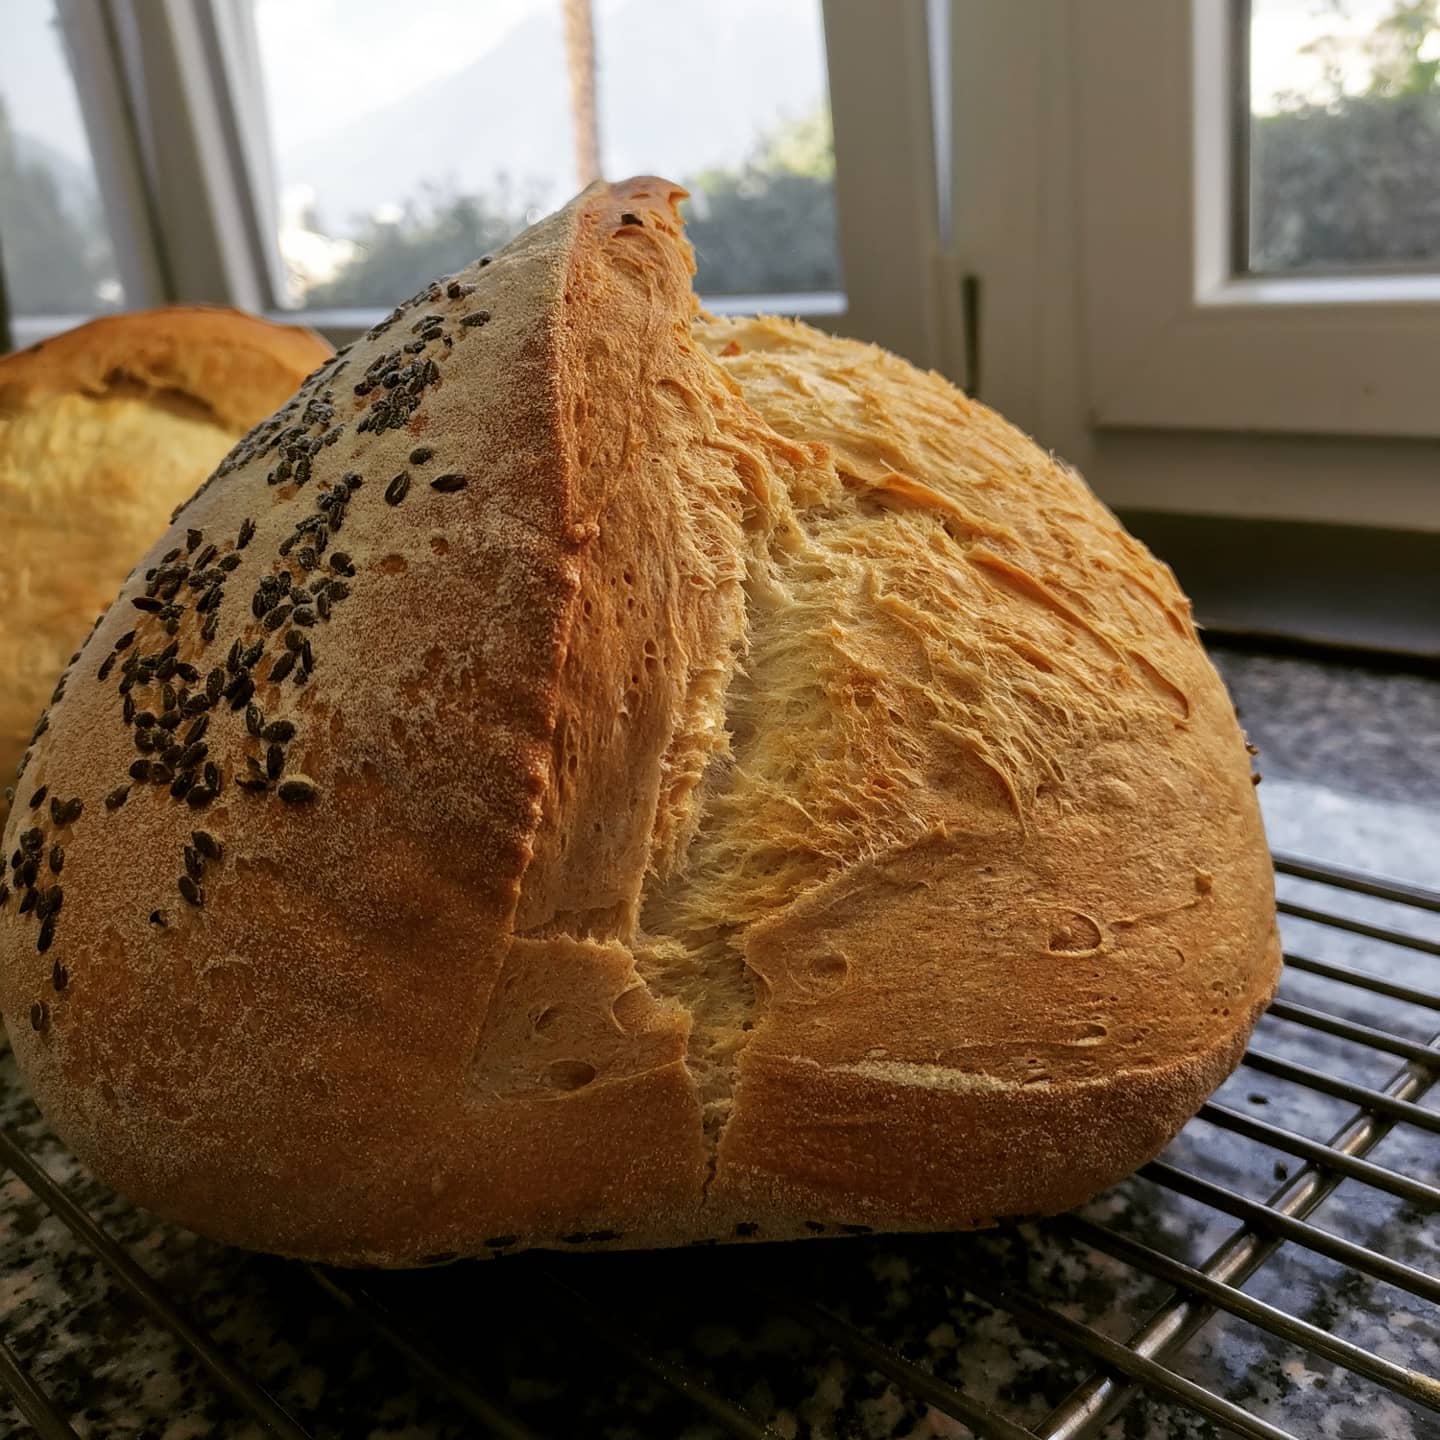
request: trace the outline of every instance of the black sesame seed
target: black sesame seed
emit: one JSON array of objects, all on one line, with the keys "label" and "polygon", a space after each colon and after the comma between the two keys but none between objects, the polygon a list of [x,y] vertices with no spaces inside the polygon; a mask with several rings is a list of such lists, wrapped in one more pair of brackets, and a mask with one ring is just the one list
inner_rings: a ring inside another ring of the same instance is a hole
[{"label": "black sesame seed", "polygon": [[337,573],[345,573],[350,571],[352,567],[351,557],[346,552],[338,551],[331,551],[328,563],[331,570]]},{"label": "black sesame seed", "polygon": [[193,770],[187,770],[176,775],[170,786],[170,795],[177,800],[185,798],[196,782],[196,777]]},{"label": "black sesame seed", "polygon": [[182,554],[180,547],[175,547],[165,553],[162,557],[162,564],[167,565],[176,560]]},{"label": "black sesame seed", "polygon": [[266,777],[271,780],[278,780],[284,768],[285,753],[283,747],[278,744],[270,744],[266,751],[265,763]]},{"label": "black sesame seed", "polygon": [[305,643],[305,639],[299,632],[292,630],[287,632],[284,638],[287,648],[291,651],[299,653]]},{"label": "black sesame seed", "polygon": [[201,714],[191,725],[187,730],[182,743],[188,746],[200,741],[206,733],[209,723],[209,718],[208,714]]},{"label": "black sesame seed", "polygon": [[206,694],[212,704],[219,699],[226,681],[226,671],[220,667],[216,667],[209,672],[206,679]]},{"label": "black sesame seed", "polygon": [[262,793],[268,791],[270,784],[263,778],[251,777],[243,777],[236,782],[239,788],[249,793]]},{"label": "black sesame seed", "polygon": [[34,909],[38,893],[32,886],[22,898],[18,908],[18,913],[23,915]]},{"label": "black sesame seed", "polygon": [[129,647],[134,641],[136,633],[133,629],[121,635],[115,642],[114,649],[117,653],[123,651]]},{"label": "black sesame seed", "polygon": [[165,682],[161,689],[161,696],[163,708],[166,712],[176,710],[179,702],[178,691],[171,685]]},{"label": "black sesame seed", "polygon": [[218,553],[218,547],[212,543],[206,547],[202,553],[195,558],[194,563],[195,568],[203,570],[213,561]]},{"label": "black sesame seed", "polygon": [[245,715],[245,722],[247,731],[251,736],[259,737],[265,725],[264,715],[260,707],[252,702],[246,706]]},{"label": "black sesame seed", "polygon": [[295,736],[295,726],[291,721],[281,719],[273,721],[264,726],[261,736],[265,741],[272,743],[287,743]]},{"label": "black sesame seed", "polygon": [[291,615],[293,607],[287,603],[283,603],[266,612],[263,618],[263,623],[267,631],[274,631],[286,622]]},{"label": "black sesame seed", "polygon": [[147,596],[132,597],[131,604],[135,609],[148,613],[158,613],[163,607],[162,602]]},{"label": "black sesame seed", "polygon": [[48,785],[41,785],[32,795],[29,800],[28,805],[31,810],[37,809],[44,801],[48,793]]},{"label": "black sesame seed", "polygon": [[3,908],[8,902],[11,893],[9,885],[0,881],[0,908]]},{"label": "black sesame seed", "polygon": [[203,858],[217,861],[222,858],[223,850],[220,842],[210,832],[200,829],[192,830],[192,840],[196,849]]},{"label": "black sesame seed", "polygon": [[159,761],[150,761],[149,766],[149,779],[152,784],[164,786],[168,786],[174,779],[174,770],[168,765]]},{"label": "black sesame seed", "polygon": [[173,657],[166,657],[159,662],[154,673],[154,678],[163,682],[169,680],[175,675],[177,667],[176,662]]},{"label": "black sesame seed", "polygon": [[214,761],[207,761],[202,772],[204,782],[206,786],[213,794],[218,795],[222,788],[222,778],[218,767]]},{"label": "black sesame seed", "polygon": [[430,481],[431,488],[442,493],[452,493],[464,488],[468,482],[467,477],[458,473],[448,473],[436,477]]},{"label": "black sesame seed", "polygon": [[103,660],[97,671],[97,679],[103,682],[108,678],[114,666],[116,656],[112,653]]},{"label": "black sesame seed", "polygon": [[283,681],[289,674],[295,663],[295,655],[294,651],[287,650],[277,660],[270,670],[267,679],[270,683],[278,683]]},{"label": "black sesame seed", "polygon": [[196,529],[188,529],[186,539],[186,548],[188,552],[193,552],[199,545],[203,538],[203,531]]},{"label": "black sesame seed", "polygon": [[199,885],[188,875],[182,875],[179,880],[178,887],[183,898],[193,906],[200,907],[204,902],[204,895],[203,888]]},{"label": "black sesame seed", "polygon": [[304,569],[308,571],[314,569],[319,563],[318,555],[315,548],[308,546],[300,548],[297,558]]},{"label": "black sesame seed", "polygon": [[204,785],[197,785],[189,791],[186,797],[187,804],[193,808],[200,809],[208,806],[215,797],[215,792],[211,787]]},{"label": "black sesame seed", "polygon": [[317,598],[316,609],[320,619],[328,621],[330,617],[331,605],[329,592],[321,592]]},{"label": "black sesame seed", "polygon": [[408,492],[410,485],[410,476],[404,472],[400,472],[390,482],[385,491],[385,499],[387,503],[393,506],[401,503]]},{"label": "black sesame seed", "polygon": [[[37,853],[43,843],[43,832],[37,827],[31,827],[20,836],[20,848],[27,854]],[[57,801],[52,800],[51,805],[52,818],[58,824],[56,813]]]},{"label": "black sesame seed", "polygon": [[132,779],[139,781],[147,780],[149,775],[149,763],[148,759],[140,758],[130,764],[128,772]]},{"label": "black sesame seed", "polygon": [[491,319],[490,312],[482,309],[463,316],[460,323],[463,327],[469,328],[485,325]]},{"label": "black sesame seed", "polygon": [[256,531],[256,526],[253,519],[247,518],[241,524],[237,538],[236,545],[236,550],[242,550],[248,546]]},{"label": "black sesame seed", "polygon": [[134,720],[136,713],[135,703],[131,694],[126,694],[122,699],[122,718],[125,724],[131,724]]},{"label": "black sesame seed", "polygon": [[225,668],[233,675],[240,668],[240,659],[243,647],[241,641],[238,637],[234,642],[227,656]]},{"label": "black sesame seed", "polygon": [[208,747],[204,741],[198,741],[183,748],[174,762],[177,769],[191,769],[201,764],[208,753]]},{"label": "black sesame seed", "polygon": [[219,618],[218,612],[212,611],[207,617],[201,631],[202,640],[207,643],[212,642],[218,632]]},{"label": "black sesame seed", "polygon": [[47,917],[42,921],[36,941],[37,952],[44,954],[49,949],[53,941],[55,929],[55,923],[53,917]]},{"label": "black sesame seed", "polygon": [[158,909],[151,912],[149,919],[150,924],[159,928],[166,928],[168,924],[166,913]]},{"label": "black sesame seed", "polygon": [[49,1020],[49,1009],[45,1001],[41,1000],[33,1002],[30,1010],[30,1022],[33,1030],[37,1032],[43,1032],[47,1027]]},{"label": "black sesame seed", "polygon": [[[104,804],[108,811],[113,811],[121,807],[128,800],[129,785],[121,785],[110,792],[105,798]],[[131,772],[133,776],[133,766]]]},{"label": "black sesame seed", "polygon": [[240,662],[242,669],[248,670],[254,667],[264,653],[264,640],[258,640],[242,653]]},{"label": "black sesame seed", "polygon": [[301,606],[294,609],[292,618],[295,623],[302,626],[311,626],[315,623],[316,615],[314,609],[308,606]]},{"label": "black sesame seed", "polygon": [[207,693],[202,690],[187,698],[182,705],[182,712],[187,716],[195,716],[201,714],[209,709],[211,703]]},{"label": "black sesame seed", "polygon": [[48,890],[40,892],[36,908],[37,918],[44,920],[54,915],[58,914],[63,904],[63,888],[56,884]]},{"label": "black sesame seed", "polygon": [[197,849],[188,845],[183,850],[184,863],[186,872],[192,879],[199,881],[203,874],[203,860]]},{"label": "black sesame seed", "polygon": [[255,687],[253,679],[247,674],[239,675],[226,692],[232,711],[240,711],[247,705],[254,693]]},{"label": "black sesame seed", "polygon": [[238,554],[231,553],[221,558],[219,562],[219,568],[226,573],[231,572],[240,565],[241,561]]},{"label": "black sesame seed", "polygon": [[57,959],[52,966],[51,979],[54,990],[58,993],[65,990],[69,981],[69,975],[67,967]]},{"label": "black sesame seed", "polygon": [[287,778],[280,783],[278,793],[281,799],[289,803],[302,803],[314,800],[318,793],[316,785],[308,776],[297,774]]},{"label": "black sesame seed", "polygon": [[58,844],[51,846],[48,859],[50,871],[54,874],[59,875],[63,869],[65,857],[64,847]]}]

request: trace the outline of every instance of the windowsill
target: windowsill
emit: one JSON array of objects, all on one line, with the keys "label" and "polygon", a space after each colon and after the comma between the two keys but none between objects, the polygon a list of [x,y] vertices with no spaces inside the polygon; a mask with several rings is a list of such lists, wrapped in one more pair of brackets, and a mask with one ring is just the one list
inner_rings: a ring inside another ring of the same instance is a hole
[{"label": "windowsill", "polygon": [[[847,305],[845,293],[837,291],[701,296],[700,305],[710,313],[721,316],[767,314],[801,317],[831,317],[845,314]],[[378,308],[346,308],[340,309],[291,310],[270,312],[268,318],[278,323],[304,325],[320,332],[338,346],[354,341],[388,312]]]},{"label": "windowsill", "polygon": [[[847,307],[846,295],[841,290],[700,297],[703,309],[720,316],[771,314],[798,317],[833,317],[845,314]],[[383,308],[359,308],[271,310],[265,317],[278,324],[302,325],[320,332],[338,346],[355,340],[388,313]],[[19,350],[95,318],[91,315],[11,316],[10,326],[13,348]]]},{"label": "windowsill", "polygon": [[1201,286],[1196,300],[1199,308],[1313,305],[1339,306],[1356,305],[1407,305],[1440,303],[1440,274],[1418,273],[1410,274],[1298,275],[1241,276]]}]

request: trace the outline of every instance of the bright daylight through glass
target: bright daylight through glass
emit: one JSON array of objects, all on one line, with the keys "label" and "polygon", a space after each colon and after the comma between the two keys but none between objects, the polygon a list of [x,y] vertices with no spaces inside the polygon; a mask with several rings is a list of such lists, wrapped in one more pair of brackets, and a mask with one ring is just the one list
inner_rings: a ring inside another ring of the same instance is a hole
[{"label": "bright daylight through glass", "polygon": [[124,299],[76,89],[66,58],[53,0],[7,0],[3,8],[4,37],[0,47],[0,212],[4,221],[0,252],[9,303],[15,315],[88,315],[119,309]]},{"label": "bright daylight through glass", "polygon": [[1250,200],[1249,267],[1256,271],[1432,268],[1440,264],[1440,0],[1252,0],[1250,40]]},{"label": "bright daylight through glass", "polygon": [[[290,305],[312,308],[379,306],[497,246],[567,198],[580,184],[572,94],[574,56],[567,54],[564,0],[413,0],[398,28],[390,0],[254,0],[277,194],[278,240]],[[653,171],[681,181],[693,192],[687,215],[703,294],[834,291],[840,288],[823,32],[818,0],[728,0],[678,6],[671,0],[595,0],[594,11],[595,126],[601,170],[608,179]]]}]

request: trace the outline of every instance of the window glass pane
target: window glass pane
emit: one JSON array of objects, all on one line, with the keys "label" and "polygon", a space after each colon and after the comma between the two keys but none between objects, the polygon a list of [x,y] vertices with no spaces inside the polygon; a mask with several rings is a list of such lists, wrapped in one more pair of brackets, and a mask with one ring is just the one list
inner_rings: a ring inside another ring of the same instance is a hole
[{"label": "window glass pane", "polygon": [[600,149],[607,177],[654,172],[682,182],[692,193],[686,216],[698,263],[697,286],[703,295],[835,291],[841,286],[835,223],[834,169],[820,0],[595,0]]},{"label": "window glass pane", "polygon": [[1440,268],[1440,0],[1252,0],[1250,31],[1250,267],[1256,271]]},{"label": "window glass pane", "polygon": [[835,230],[833,167],[820,0],[591,0],[596,100],[591,122],[575,120],[565,19],[586,9],[580,0],[406,0],[401,24],[394,0],[251,0],[270,131],[279,247],[291,305],[314,308],[388,306],[433,278],[494,248],[578,190],[576,124],[581,124],[580,155],[597,152],[607,178],[655,172],[683,182],[693,193],[688,216],[698,255],[700,289],[711,294],[837,290],[840,283]]},{"label": "window glass pane", "polygon": [[293,305],[309,307],[388,307],[436,276],[458,268],[500,244],[575,191],[568,81],[560,0],[304,0],[252,0],[271,132],[280,249]]},{"label": "window glass pane", "polygon": [[0,253],[8,305],[12,315],[88,315],[118,308],[124,298],[101,202],[97,178],[53,0],[6,0],[0,27]]}]

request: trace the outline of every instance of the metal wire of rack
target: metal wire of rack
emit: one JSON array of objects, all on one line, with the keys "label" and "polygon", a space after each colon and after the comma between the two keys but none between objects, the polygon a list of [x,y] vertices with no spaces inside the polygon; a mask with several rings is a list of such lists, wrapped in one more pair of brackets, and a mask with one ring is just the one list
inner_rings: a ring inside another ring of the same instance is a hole
[{"label": "metal wire of rack", "polygon": [[[1440,1212],[1440,1186],[1374,1158],[1397,1128],[1440,1134],[1440,1111],[1422,1104],[1440,1076],[1440,1033],[1423,1044],[1376,1022],[1379,999],[1440,1011],[1440,983],[1416,984],[1383,971],[1287,953],[1288,973],[1338,985],[1346,1000],[1332,1009],[1281,997],[1269,1019],[1353,1047],[1373,1076],[1378,1061],[1401,1061],[1377,1081],[1330,1073],[1251,1045],[1245,1072],[1345,1105],[1344,1117],[1324,1142],[1212,1098],[1192,1122],[1259,1147],[1280,1183],[1259,1197],[1165,1157],[1138,1172],[1156,1216],[1186,1204],[1225,1230],[1206,1256],[1193,1264],[1086,1211],[1039,1224],[1094,1266],[1105,1260],[1160,1295],[1143,1322],[1119,1331],[1093,1316],[1081,1321],[1018,1275],[975,1264],[962,1236],[856,1241],[837,1247],[781,1247],[800,1252],[895,1244],[955,1304],[985,1308],[1058,1358],[1050,1368],[1075,1380],[1043,1416],[1025,1418],[915,1358],[914,1347],[880,1338],[844,1298],[848,1258],[826,1262],[841,1279],[839,1304],[796,1285],[782,1265],[744,1266],[714,1250],[677,1256],[522,1257],[474,1270],[462,1266],[401,1279],[304,1267],[314,1305],[335,1307],[406,1365],[413,1382],[463,1417],[464,1431],[522,1439],[557,1433],[552,1416],[537,1423],[485,1353],[497,1340],[436,1318],[472,1313],[476,1294],[499,1286],[496,1311],[532,1317],[533,1334],[517,1321],[513,1341],[522,1347],[544,1334],[544,1315],[565,1316],[565,1333],[608,1355],[622,1409],[631,1373],[677,1406],[665,1428],[647,1429],[644,1417],[607,1427],[572,1414],[563,1434],[777,1436],[767,1417],[716,1379],[703,1351],[678,1355],[672,1329],[615,1301],[619,1265],[650,1294],[661,1276],[686,1289],[677,1266],[705,1265],[706,1294],[726,1292],[750,1328],[779,1327],[856,1372],[876,1378],[906,1405],[926,1407],[988,1440],[1084,1440],[1146,1400],[1201,1418],[1221,1433],[1272,1440],[1294,1435],[1266,1413],[1184,1373],[1188,1352],[1213,1321],[1241,1325],[1286,1351],[1320,1359],[1406,1407],[1414,1435],[1440,1435],[1440,1373],[1427,1373],[1277,1303],[1243,1287],[1289,1254],[1338,1267],[1338,1294],[1368,1283],[1426,1305],[1431,1332],[1440,1318],[1440,1277],[1317,1223],[1321,1209],[1343,1184],[1398,1203],[1413,1217]],[[0,1161],[101,1264],[151,1321],[174,1335],[253,1432],[296,1440],[318,1433],[351,1433],[311,1419],[308,1428],[78,1204],[12,1133],[0,1132]],[[1397,914],[1440,914],[1440,893],[1277,854],[1276,873],[1397,908]],[[63,1410],[0,1334],[0,1389],[33,1432],[49,1440],[99,1433]],[[1421,957],[1440,955],[1440,943],[1392,926],[1282,899],[1282,914]],[[587,1264],[610,1265],[601,1300]],[[528,1309],[510,1307],[521,1268]]]}]

